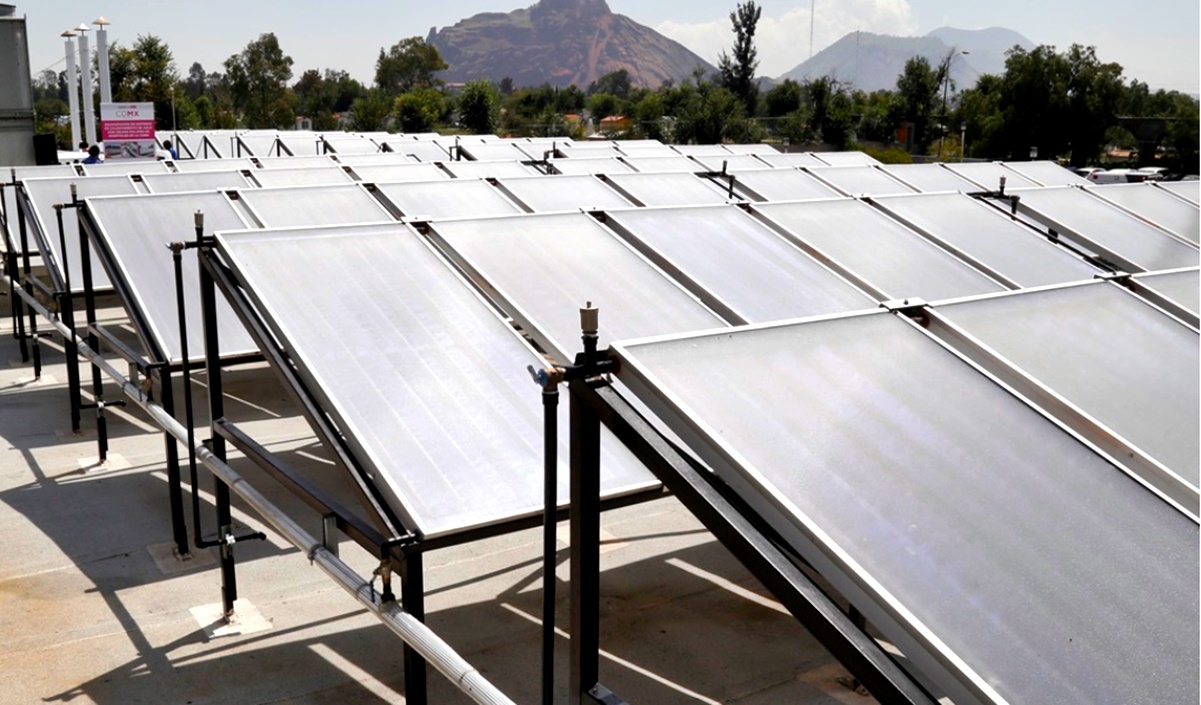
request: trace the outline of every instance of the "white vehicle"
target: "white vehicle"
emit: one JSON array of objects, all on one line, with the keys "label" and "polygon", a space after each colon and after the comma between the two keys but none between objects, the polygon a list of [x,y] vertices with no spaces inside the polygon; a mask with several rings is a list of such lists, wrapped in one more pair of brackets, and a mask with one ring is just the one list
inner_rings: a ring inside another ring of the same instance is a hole
[{"label": "white vehicle", "polygon": [[1136,170],[1142,173],[1147,173],[1147,180],[1163,180],[1167,174],[1168,170],[1166,167],[1143,167]]},{"label": "white vehicle", "polygon": [[1146,172],[1133,169],[1112,169],[1104,171],[1094,171],[1086,177],[1090,182],[1102,184],[1123,183],[1136,183],[1145,181],[1151,178],[1151,175]]}]

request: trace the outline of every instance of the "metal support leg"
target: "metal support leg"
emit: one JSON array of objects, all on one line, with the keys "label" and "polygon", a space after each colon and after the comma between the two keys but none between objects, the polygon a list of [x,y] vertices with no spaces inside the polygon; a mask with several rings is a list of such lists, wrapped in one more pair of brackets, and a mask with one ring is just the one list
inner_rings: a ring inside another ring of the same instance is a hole
[{"label": "metal support leg", "polygon": [[[21,277],[25,278],[31,275],[31,256],[29,251],[28,236],[24,215],[18,206],[18,227],[22,258],[22,268]],[[23,362],[30,362],[30,353],[23,318],[23,309],[18,319],[20,349]],[[26,308],[22,301],[20,309]],[[31,319],[33,314],[30,310]]]},{"label": "metal support leg", "polygon": [[[191,557],[183,508],[181,470],[177,440],[169,433],[164,433],[166,448],[168,479],[168,488],[173,540],[177,557],[182,558]],[[175,416],[173,384],[169,370],[164,367],[159,369],[160,402],[166,412],[173,417]]]},{"label": "metal support leg", "polygon": [[554,669],[556,578],[557,552],[556,519],[558,502],[557,481],[558,448],[557,429],[557,411],[559,396],[557,383],[543,385],[542,400],[544,411],[544,487],[543,566],[542,701],[543,705],[552,705],[554,698]]},{"label": "metal support leg", "polygon": [[571,634],[570,701],[573,705],[583,702],[582,697],[599,683],[599,623],[600,587],[599,583],[600,497],[600,420],[589,404],[578,397],[577,387],[586,383],[576,380],[570,386],[571,534],[570,562],[571,568]]},{"label": "metal support leg", "polygon": [[223,614],[228,621],[232,617],[237,596],[237,587],[234,557],[234,541],[231,511],[231,500],[228,486],[218,478],[214,478],[219,538],[221,542],[220,549],[220,564],[222,580],[222,594]]},{"label": "metal support leg", "polygon": [[[85,286],[84,291],[88,330],[87,341],[88,347],[96,351],[100,350],[98,338],[93,330],[96,320],[95,298],[91,266],[90,247],[84,228],[80,227],[79,232],[81,267],[81,272]],[[92,364],[92,390],[96,411],[97,438],[100,464],[107,460],[108,445],[107,426],[104,409],[103,392],[103,374],[98,366]],[[69,290],[66,295],[71,296]]]},{"label": "metal support leg", "polygon": [[[201,302],[209,392],[210,419],[213,423],[224,418],[222,382],[220,360],[220,346],[217,327],[216,286],[208,269],[202,266],[199,271]],[[234,542],[229,487],[214,475],[218,533],[217,539],[220,543],[220,559],[223,609],[226,619],[232,617],[237,594],[237,589],[234,556]],[[222,461],[226,460],[225,439],[212,428],[210,441],[213,454]],[[196,228],[198,233],[203,232],[203,214],[196,213]]]},{"label": "metal support leg", "polygon": [[62,204],[55,204],[55,212],[59,238],[60,250],[63,254],[63,270],[65,290],[59,298],[60,309],[59,314],[65,325],[71,330],[71,335],[64,337],[65,364],[67,368],[71,426],[72,432],[78,434],[81,427],[81,410],[82,406],[81,379],[79,368],[77,341],[75,337],[75,324],[69,265],[66,259],[66,239],[63,221]]},{"label": "metal support leg", "polygon": [[[406,554],[401,565],[401,604],[406,612],[419,620],[424,620],[424,593],[423,556],[418,550]],[[426,660],[407,643],[403,649],[405,681],[405,702],[409,705],[428,705]]]}]

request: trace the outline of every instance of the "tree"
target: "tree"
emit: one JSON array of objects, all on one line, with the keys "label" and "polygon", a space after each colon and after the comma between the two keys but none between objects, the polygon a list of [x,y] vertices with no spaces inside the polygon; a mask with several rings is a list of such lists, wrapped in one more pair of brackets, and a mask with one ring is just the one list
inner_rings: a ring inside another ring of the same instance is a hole
[{"label": "tree", "polygon": [[458,102],[460,121],[467,129],[476,134],[490,134],[495,132],[498,123],[500,107],[499,96],[494,86],[489,81],[481,79],[467,82],[461,92]]},{"label": "tree", "polygon": [[387,96],[378,87],[369,90],[361,97],[353,101],[350,108],[354,130],[361,131],[378,131],[386,129],[387,123],[393,107]]},{"label": "tree", "polygon": [[646,138],[664,140],[668,137],[666,127],[663,120],[666,113],[666,103],[660,92],[648,91],[632,105],[631,111],[638,133]]},{"label": "tree", "polygon": [[765,96],[765,108],[769,117],[782,117],[796,111],[801,107],[802,95],[801,86],[795,81],[791,79],[787,79],[768,91]]},{"label": "tree", "polygon": [[590,84],[586,94],[590,96],[600,93],[606,93],[611,94],[622,100],[628,99],[632,86],[630,76],[626,69],[620,69],[602,76]]},{"label": "tree", "polygon": [[188,78],[183,81],[184,91],[190,100],[195,101],[202,96],[207,94],[207,82],[208,76],[203,67],[199,62],[194,62],[189,69]]},{"label": "tree", "polygon": [[596,93],[588,98],[587,107],[592,119],[599,125],[600,121],[607,117],[619,115],[623,112],[622,100],[615,95],[607,93]]},{"label": "tree", "polygon": [[762,10],[753,0],[739,4],[729,16],[735,33],[735,40],[732,57],[723,50],[719,59],[719,69],[721,77],[721,85],[732,92],[742,100],[748,116],[754,116],[757,107],[758,87],[755,81],[755,73],[758,67],[757,51],[754,44],[754,35]]},{"label": "tree", "polygon": [[334,114],[348,111],[355,100],[365,94],[366,90],[364,86],[344,71],[328,69],[322,70],[310,69],[304,72],[292,88],[297,97],[297,113],[311,119],[314,130],[336,130],[338,125]]},{"label": "tree", "polygon": [[397,97],[394,102],[394,111],[400,131],[408,133],[431,131],[437,123],[441,121],[446,110],[446,102],[441,92],[432,88],[421,88],[403,94]]},{"label": "tree", "polygon": [[224,63],[234,103],[241,109],[247,126],[253,129],[291,127],[294,123],[295,94],[288,88],[288,82],[292,77],[293,59],[283,52],[274,33],[266,33],[248,44],[241,53],[230,56]]},{"label": "tree", "polygon": [[896,84],[899,117],[912,123],[914,127],[915,145],[919,151],[925,152],[934,135],[932,119],[937,112],[939,102],[939,89],[945,77],[945,72],[948,64],[944,62],[936,70],[925,57],[919,56],[907,60]]},{"label": "tree", "polygon": [[449,68],[434,45],[426,43],[421,37],[411,37],[402,40],[393,46],[386,52],[381,48],[377,61],[375,78],[376,86],[390,96],[409,91],[415,88],[430,88],[436,85],[435,73]]}]

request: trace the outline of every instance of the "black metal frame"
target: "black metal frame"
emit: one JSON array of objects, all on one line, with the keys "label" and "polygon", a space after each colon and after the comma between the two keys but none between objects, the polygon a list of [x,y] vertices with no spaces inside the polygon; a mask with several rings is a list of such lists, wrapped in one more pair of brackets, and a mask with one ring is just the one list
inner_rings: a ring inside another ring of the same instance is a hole
[{"label": "black metal frame", "polygon": [[[352,485],[359,500],[377,526],[372,527],[253,440],[225,417],[220,406],[211,409],[212,438],[206,442],[215,455],[223,460],[227,441],[324,518],[326,526],[333,526],[381,561],[376,573],[382,579],[384,600],[394,599],[390,585],[392,572],[399,575],[401,586],[401,603],[406,611],[419,619],[424,619],[423,554],[428,551],[454,546],[548,523],[543,513],[431,538],[406,525],[392,512],[355,458],[343,436],[291,364],[289,354],[277,340],[229,266],[222,262],[212,237],[202,237],[196,241],[201,268],[201,292],[211,400],[220,396],[220,368],[211,364],[219,347],[216,335],[216,292],[220,290],[285,386],[299,404],[306,419],[324,445],[332,450],[337,465],[352,478]],[[419,705],[427,702],[425,660],[407,644],[404,648],[405,686],[407,701]],[[607,509],[635,504],[662,496],[662,489],[656,489],[613,498],[596,504]],[[555,510],[550,526],[572,515],[569,507]],[[232,580],[232,547],[222,553],[223,567],[229,565],[228,579]],[[232,608],[232,601],[227,594],[226,608]]]},{"label": "black metal frame", "polygon": [[[615,705],[624,702],[600,682],[599,666],[600,574],[600,436],[602,423],[643,462],[736,558],[818,639],[879,702],[930,705],[936,700],[866,633],[863,619],[853,606],[847,614],[802,571],[775,532],[717,478],[668,441],[608,384],[606,375],[616,369],[617,361],[597,352],[596,309],[581,310],[584,349],[572,367],[541,372],[536,378],[546,387],[567,381],[570,399],[571,507],[571,627],[570,702]],[[543,624],[553,632],[554,624]]]}]

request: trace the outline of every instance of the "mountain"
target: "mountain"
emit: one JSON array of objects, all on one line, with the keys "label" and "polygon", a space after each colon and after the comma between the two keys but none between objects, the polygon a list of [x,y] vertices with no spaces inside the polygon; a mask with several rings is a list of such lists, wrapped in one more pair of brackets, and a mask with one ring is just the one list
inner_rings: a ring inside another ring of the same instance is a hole
[{"label": "mountain", "polygon": [[944,27],[921,37],[902,37],[861,32],[850,33],[780,77],[799,81],[828,75],[866,91],[894,89],[897,78],[910,58],[923,55],[935,67],[952,51],[965,51],[969,53],[956,55],[951,64],[951,75],[955,84],[962,88],[973,86],[983,73],[1002,73],[1004,69],[1004,52],[1016,44],[1028,49],[1035,45],[1020,34],[1008,29],[962,30]]},{"label": "mountain", "polygon": [[479,79],[489,79],[495,82],[509,76],[517,86],[536,86],[545,83],[561,87],[574,84],[584,89],[602,75],[625,68],[636,86],[657,87],[667,79],[679,81],[690,76],[699,66],[712,73],[712,66],[682,45],[622,15],[612,13],[605,0],[541,0],[533,6],[508,13],[482,13],[439,30],[432,28],[426,40],[437,48],[449,67],[440,77],[451,83]]},{"label": "mountain", "polygon": [[1028,50],[1035,48],[1034,43],[1017,32],[1009,29],[997,27],[977,30],[965,30],[948,27],[943,27],[930,32],[925,36],[939,39],[948,47],[969,51],[970,64],[982,74],[1000,74],[1005,72],[1005,53],[1016,45]]}]

